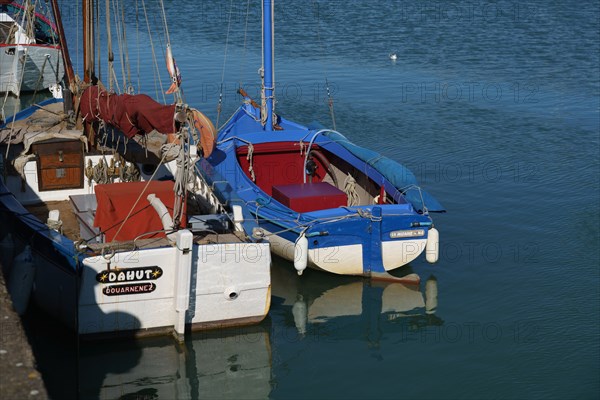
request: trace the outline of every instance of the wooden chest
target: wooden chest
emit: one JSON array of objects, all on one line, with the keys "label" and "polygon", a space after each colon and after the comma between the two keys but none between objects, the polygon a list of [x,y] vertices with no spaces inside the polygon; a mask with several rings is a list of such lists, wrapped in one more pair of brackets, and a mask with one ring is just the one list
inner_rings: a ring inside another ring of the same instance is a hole
[{"label": "wooden chest", "polygon": [[83,144],[80,140],[64,139],[49,139],[51,140],[41,141],[32,145],[32,152],[37,156],[38,187],[39,191],[55,190],[77,188],[83,188],[84,171],[83,154]]}]

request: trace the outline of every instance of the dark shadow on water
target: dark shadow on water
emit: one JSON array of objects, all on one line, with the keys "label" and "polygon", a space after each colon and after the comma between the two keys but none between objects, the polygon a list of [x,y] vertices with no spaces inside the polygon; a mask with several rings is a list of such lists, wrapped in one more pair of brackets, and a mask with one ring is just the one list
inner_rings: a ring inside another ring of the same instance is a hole
[{"label": "dark shadow on water", "polygon": [[[116,344],[127,348],[127,353],[117,358],[115,362],[105,364],[106,369],[86,369],[85,387],[81,385],[81,365],[83,349],[87,348],[87,344],[79,337],[76,332],[41,308],[34,300],[36,294],[32,293],[27,311],[21,318],[23,327],[50,398],[57,399],[99,398],[102,383],[107,375],[122,373],[134,367],[139,360],[141,352],[138,342],[125,338],[133,333],[125,333],[121,338],[99,341],[94,345],[105,351]],[[44,307],[59,307],[65,312],[73,313],[65,316],[65,320],[73,320],[76,313],[75,275],[68,274],[54,263],[57,259],[51,260],[36,255],[42,243],[47,247],[49,239],[38,236],[37,240],[29,240],[33,249],[36,272],[36,279],[33,290],[42,290],[54,305],[44,304]],[[138,327],[142,324],[136,316],[123,312],[115,312],[105,313],[94,303],[84,310],[89,318],[88,329],[93,323],[94,327],[117,322],[133,327]],[[25,245],[24,237],[32,237],[31,233],[15,228],[11,233],[14,241],[14,254],[19,254]],[[48,274],[47,270],[54,270],[54,274]],[[95,281],[91,287],[100,284]],[[53,313],[61,312],[54,309]],[[13,272],[9,267],[9,274]]]},{"label": "dark shadow on water", "polygon": [[[80,388],[81,398],[139,399],[222,398],[228,399],[245,398],[266,398],[271,390],[271,354],[268,321],[253,327],[227,329],[187,334],[184,343],[178,343],[169,337],[143,338],[133,345],[127,342],[116,342],[105,345],[92,343],[82,346],[80,354]],[[115,364],[126,362],[128,368],[115,371]]]},{"label": "dark shadow on water", "polygon": [[[108,374],[120,374],[127,371],[135,366],[139,360],[141,352],[139,341],[125,337],[112,339],[98,340],[91,342],[83,340],[72,330],[59,323],[34,305],[30,305],[29,309],[22,319],[24,327],[37,362],[37,366],[45,383],[50,399],[95,399],[100,398],[101,386]],[[96,368],[89,368],[85,363],[85,355],[93,348],[98,352],[100,357],[107,357],[112,362],[105,362],[102,369]],[[114,347],[127,350],[114,357]],[[115,317],[123,318],[125,313],[119,313]],[[82,375],[87,379],[82,381]]]}]

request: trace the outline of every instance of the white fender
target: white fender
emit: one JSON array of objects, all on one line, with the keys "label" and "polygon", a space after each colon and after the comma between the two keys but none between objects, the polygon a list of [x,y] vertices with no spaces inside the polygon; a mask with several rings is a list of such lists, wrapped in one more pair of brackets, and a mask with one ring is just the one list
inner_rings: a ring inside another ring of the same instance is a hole
[{"label": "white fender", "polygon": [[28,244],[23,251],[15,258],[9,281],[9,290],[15,311],[20,315],[23,315],[27,309],[35,276],[35,267],[31,248]]},{"label": "white fender", "polygon": [[[168,231],[173,230],[173,221],[166,207],[158,197],[154,193],[147,195],[147,199],[154,208],[158,214],[160,218],[163,225],[163,230]],[[176,239],[176,233],[172,233],[167,235],[170,240],[175,241]]]},{"label": "white fender", "polygon": [[173,59],[172,52],[171,48],[169,44],[167,44],[166,53],[166,63],[168,72],[171,77],[173,77],[174,76],[176,72]]},{"label": "white fender", "polygon": [[242,208],[240,205],[234,205],[232,206],[233,216],[233,221],[235,225],[236,230],[239,231],[243,232],[244,230],[242,224],[244,221],[243,213]]},{"label": "white fender", "polygon": [[303,232],[296,241],[294,249],[294,266],[298,273],[298,275],[302,275],[303,272],[306,268],[308,263],[308,240]]},{"label": "white fender", "polygon": [[53,221],[57,222],[60,221],[60,211],[58,210],[50,210],[49,212],[48,221]]},{"label": "white fender", "polygon": [[60,211],[58,210],[50,210],[49,213],[47,221],[47,226],[52,230],[56,232],[60,232],[63,223],[60,219]]},{"label": "white fender", "polygon": [[426,244],[426,258],[427,262],[432,263],[437,263],[439,256],[439,232],[433,227],[429,229],[428,236]]}]

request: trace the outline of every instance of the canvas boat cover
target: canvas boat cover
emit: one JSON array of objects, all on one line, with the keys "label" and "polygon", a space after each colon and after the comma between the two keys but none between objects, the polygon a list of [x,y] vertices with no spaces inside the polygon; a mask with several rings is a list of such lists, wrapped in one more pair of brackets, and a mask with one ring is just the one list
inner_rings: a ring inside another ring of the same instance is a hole
[{"label": "canvas boat cover", "polygon": [[147,95],[141,94],[134,95],[124,94],[118,95],[104,90],[95,85],[86,89],[81,96],[80,105],[80,113],[86,123],[104,121],[124,133],[129,139],[138,134],[147,134],[155,130],[164,134],[174,133],[177,131],[174,118],[176,105],[164,105],[157,102]]},{"label": "canvas boat cover", "polygon": [[359,146],[351,142],[342,135],[335,132],[330,131],[322,134],[332,141],[337,143],[349,151],[355,156],[370,165],[378,171],[403,194],[406,200],[418,211],[422,211],[425,209],[430,212],[445,212],[444,207],[430,194],[419,187],[417,180],[413,173],[406,167],[374,151]]},{"label": "canvas boat cover", "polygon": [[[105,235],[105,242],[132,240],[141,235],[151,232],[159,231],[163,229],[161,218],[153,207],[146,199],[148,194],[154,193],[163,203],[171,215],[173,215],[173,205],[175,197],[173,181],[150,181],[148,182],[132,182],[95,185],[94,189],[97,202],[97,208],[94,221],[94,226],[99,228]],[[143,238],[165,237],[165,232],[146,234]],[[185,212],[180,226],[185,227]]]}]

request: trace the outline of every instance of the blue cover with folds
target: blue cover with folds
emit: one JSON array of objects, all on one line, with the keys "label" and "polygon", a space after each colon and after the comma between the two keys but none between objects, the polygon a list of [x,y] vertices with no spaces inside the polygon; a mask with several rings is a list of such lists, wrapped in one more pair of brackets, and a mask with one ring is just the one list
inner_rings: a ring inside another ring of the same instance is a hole
[{"label": "blue cover with folds", "polygon": [[431,195],[420,188],[415,176],[409,169],[398,163],[374,151],[359,146],[351,142],[342,135],[338,133],[329,131],[322,134],[332,141],[340,145],[349,151],[355,156],[374,168],[378,171],[403,194],[406,200],[411,203],[417,211],[424,211],[423,202],[428,212],[445,212],[444,207]]}]

